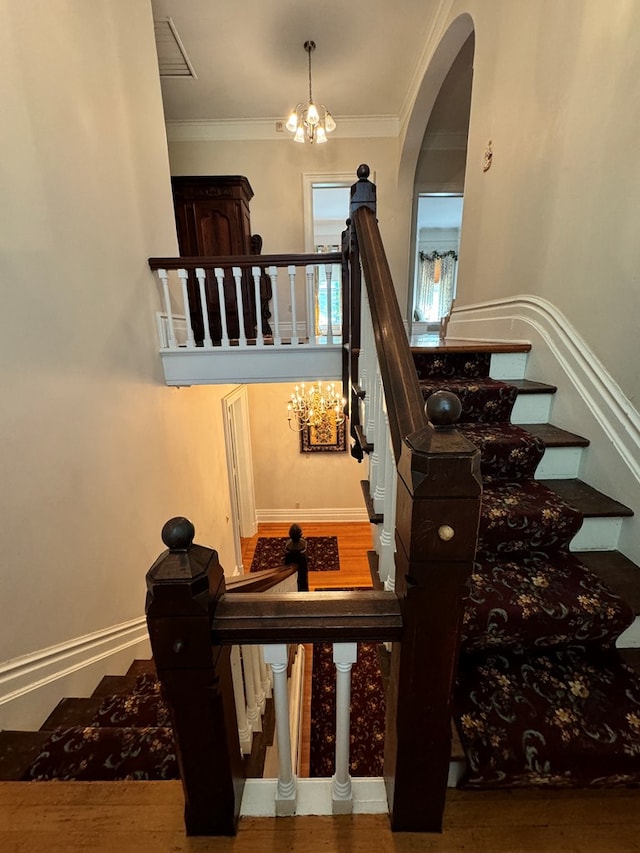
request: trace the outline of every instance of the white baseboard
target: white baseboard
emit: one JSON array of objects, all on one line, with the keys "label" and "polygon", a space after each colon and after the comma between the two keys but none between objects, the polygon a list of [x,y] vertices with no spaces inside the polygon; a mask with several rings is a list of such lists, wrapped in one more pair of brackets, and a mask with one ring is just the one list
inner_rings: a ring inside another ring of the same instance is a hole
[{"label": "white baseboard", "polygon": [[591,444],[582,455],[578,476],[587,483],[634,509],[637,515],[623,522],[618,548],[636,563],[640,561],[640,414],[567,318],[551,303],[537,296],[523,294],[455,308],[447,332],[453,338],[474,341],[515,341],[532,343],[532,349],[527,358],[526,378],[547,382],[558,387],[551,409],[550,420],[555,425],[587,437]]},{"label": "white baseboard", "polygon": [[151,657],[145,618],[141,617],[85,636],[75,638],[65,643],[39,650],[33,653],[0,664],[0,729],[34,730],[38,728],[61,699],[66,696],[75,697],[89,696],[104,674],[123,674],[135,657]]},{"label": "white baseboard", "polygon": [[258,523],[273,523],[314,522],[318,523],[329,522],[367,522],[369,518],[365,508],[338,508],[316,509],[308,508],[280,509],[256,509],[256,515]]}]

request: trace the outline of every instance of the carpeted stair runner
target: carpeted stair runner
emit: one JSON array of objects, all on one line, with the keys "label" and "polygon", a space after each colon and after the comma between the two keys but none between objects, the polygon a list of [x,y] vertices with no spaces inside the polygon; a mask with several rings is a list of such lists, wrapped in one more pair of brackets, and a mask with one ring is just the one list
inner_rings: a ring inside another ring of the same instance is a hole
[{"label": "carpeted stair runner", "polygon": [[454,701],[455,717],[467,758],[466,786],[474,787],[538,785],[548,786],[640,784],[640,678],[623,663],[614,647],[616,639],[635,618],[631,609],[569,550],[569,544],[582,525],[582,515],[550,489],[532,478],[544,452],[544,441],[509,422],[518,388],[488,378],[490,354],[414,354],[424,398],[437,390],[448,389],[460,396],[462,407],[460,430],[480,449],[483,490],[477,558],[467,593],[458,681]]},{"label": "carpeted stair runner", "polygon": [[123,692],[103,695],[96,709],[95,703],[69,700],[64,700],[45,726],[74,716],[81,716],[84,708],[89,718],[81,724],[55,726],[21,777],[24,781],[70,780],[79,781],[162,780],[179,778],[172,732],[167,707],[159,694],[159,684],[152,670],[129,678],[108,677],[105,681],[108,690],[120,685]]}]

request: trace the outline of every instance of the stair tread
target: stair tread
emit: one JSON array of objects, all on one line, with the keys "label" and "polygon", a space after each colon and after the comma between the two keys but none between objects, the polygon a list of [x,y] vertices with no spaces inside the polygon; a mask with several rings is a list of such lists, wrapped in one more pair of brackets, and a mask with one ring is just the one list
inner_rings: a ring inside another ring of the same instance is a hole
[{"label": "stair tread", "polygon": [[555,394],[557,391],[557,386],[546,384],[548,383],[540,382],[534,380],[522,379],[512,380],[502,380],[510,385],[515,386],[518,390],[518,394],[544,394],[548,393]]},{"label": "stair tread", "polygon": [[578,479],[543,480],[538,481],[557,494],[568,504],[581,512],[585,518],[602,517],[629,517],[634,515],[633,510]]},{"label": "stair tread", "polygon": [[635,614],[640,614],[640,567],[620,552],[616,551],[594,551],[590,552],[575,552],[573,555],[604,581],[611,590],[626,601],[632,608]]},{"label": "stair tread", "polygon": [[148,674],[156,676],[156,669],[153,659],[135,659],[131,664],[125,676],[132,677],[130,676],[136,677],[142,674]]},{"label": "stair tread", "polygon": [[89,725],[103,701],[101,697],[85,698],[78,698],[68,697],[62,699],[42,725],[39,731],[50,731],[57,728],[66,728],[74,726]]},{"label": "stair tread", "polygon": [[92,698],[99,697],[103,697],[113,695],[121,695],[129,692],[135,687],[136,677],[125,675],[108,675],[103,677],[95,689],[92,694]]},{"label": "stair tread", "polygon": [[5,730],[0,733],[0,781],[17,781],[21,779],[28,768],[50,736],[50,732],[42,732]]},{"label": "stair tread", "polygon": [[587,447],[590,443],[588,439],[584,437],[555,426],[549,423],[534,423],[532,424],[517,424],[523,429],[531,433],[541,439],[544,443],[546,447]]},{"label": "stair tread", "polygon": [[518,342],[513,343],[502,341],[495,342],[479,341],[472,341],[453,339],[439,340],[437,334],[413,335],[410,342],[412,352],[436,353],[522,353],[531,351],[531,344]]}]

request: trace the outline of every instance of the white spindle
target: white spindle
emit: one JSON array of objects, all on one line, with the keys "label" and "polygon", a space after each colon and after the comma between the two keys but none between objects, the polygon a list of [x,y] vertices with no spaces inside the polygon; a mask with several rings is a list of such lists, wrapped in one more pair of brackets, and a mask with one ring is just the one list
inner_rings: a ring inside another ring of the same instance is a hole
[{"label": "white spindle", "polygon": [[351,777],[349,771],[350,716],[351,670],[357,659],[357,642],[333,644],[333,659],[336,666],[336,726],[335,773],[332,779],[332,801],[334,814],[343,814],[350,813],[353,809],[353,798]]},{"label": "white spindle", "polygon": [[282,342],[279,319],[277,278],[278,272],[275,266],[268,267],[268,273],[271,279],[272,295],[272,301],[273,339],[274,345],[280,345]]},{"label": "white spindle", "polygon": [[288,266],[288,271],[290,286],[291,324],[292,322],[291,339],[291,345],[299,344],[299,340],[297,332],[297,324],[296,301],[295,295],[296,273],[296,268],[293,264]]},{"label": "white spindle", "polygon": [[232,272],[235,284],[237,313],[239,328],[239,332],[238,343],[240,347],[247,347],[247,338],[245,325],[243,296],[242,293],[242,270],[238,267],[233,267]]},{"label": "white spindle", "polygon": [[167,270],[158,268],[157,273],[162,284],[162,288],[168,327],[168,346],[171,350],[177,348],[177,342],[174,325]]},{"label": "white spindle", "polygon": [[221,343],[222,347],[230,347],[227,322],[224,282],[225,272],[223,268],[215,268],[214,273],[217,281],[219,308],[221,323]]},{"label": "white spindle", "polygon": [[239,738],[241,750],[243,754],[250,754],[252,746],[252,734],[251,727],[247,719],[247,705],[243,680],[242,669],[240,657],[240,651],[238,646],[232,646],[230,657],[231,668]]},{"label": "white spindle", "polygon": [[296,780],[292,767],[292,759],[289,716],[287,680],[288,648],[286,644],[275,644],[264,647],[264,653],[265,661],[271,665],[273,676],[273,688],[274,706],[276,721],[276,733],[278,745],[278,766],[279,770],[276,793],[276,815],[283,816],[295,814],[297,801],[297,787]]},{"label": "white spindle", "polygon": [[254,287],[254,292],[256,316],[256,346],[260,347],[264,347],[264,333],[260,281],[262,273],[260,267],[253,267],[252,272]]},{"label": "white spindle", "polygon": [[195,341],[190,319],[191,315],[187,284],[188,278],[188,272],[184,269],[178,269],[178,275],[181,281],[184,312],[186,319],[186,344],[187,348],[195,348]]},{"label": "white spindle", "polygon": [[257,706],[261,715],[264,714],[266,703],[266,695],[262,680],[261,665],[262,653],[259,646],[253,645],[249,647],[253,659],[252,672],[254,680],[254,686]]},{"label": "white spindle", "polygon": [[267,699],[272,696],[272,674],[264,659],[263,646],[257,646],[258,657],[262,691]]},{"label": "white spindle", "polygon": [[212,348],[213,344],[210,333],[208,307],[205,288],[205,272],[203,268],[196,268],[196,275],[198,282],[204,328],[203,348]]},{"label": "white spindle", "polygon": [[380,535],[380,546],[379,575],[387,591],[395,592],[395,533],[397,482],[397,474],[388,421],[388,416],[385,411],[386,439],[385,454],[386,458],[385,469],[385,480],[382,529]]},{"label": "white spindle", "polygon": [[262,720],[259,706],[257,701],[254,672],[254,659],[251,650],[251,646],[243,645],[241,649],[242,653],[242,661],[244,677],[244,682],[247,704],[247,709],[246,713],[249,726],[253,732],[258,732],[262,731]]},{"label": "white spindle", "polygon": [[327,343],[332,345],[333,341],[332,308],[332,264],[325,264],[325,278],[327,298]]},{"label": "white spindle", "polygon": [[312,306],[312,310],[308,311],[307,322],[307,330],[308,344],[313,345],[319,343],[319,337],[322,331],[319,325],[316,327],[318,319],[315,315],[316,311],[315,307],[316,301],[313,297],[317,280],[319,287],[319,268],[314,265],[307,265],[305,270],[307,294],[312,294],[311,300],[307,299],[307,305],[311,302]]},{"label": "white spindle", "polygon": [[378,367],[376,378],[377,393],[376,398],[376,424],[374,432],[374,452],[377,458],[377,470],[375,486],[372,495],[375,511],[382,514],[384,508],[385,484],[385,474],[389,436],[388,421],[386,415],[386,408],[382,378]]}]

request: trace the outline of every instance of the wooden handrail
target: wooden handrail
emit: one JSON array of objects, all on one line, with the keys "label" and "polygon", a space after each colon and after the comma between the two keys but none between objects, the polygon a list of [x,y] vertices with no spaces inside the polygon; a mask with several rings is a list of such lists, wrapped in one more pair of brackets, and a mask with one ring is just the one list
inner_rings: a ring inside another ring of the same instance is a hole
[{"label": "wooden handrail", "polygon": [[375,213],[368,207],[363,206],[355,210],[352,215],[371,309],[376,347],[384,387],[391,434],[396,462],[399,461],[403,438],[427,426],[423,399],[400,311],[392,278],[378,229]]},{"label": "wooden handrail", "polygon": [[359,591],[297,593],[285,595],[250,593],[224,595],[218,600],[212,623],[212,639],[216,645],[283,642],[298,643],[360,641],[379,642],[399,639],[402,631],[402,620],[397,595],[387,592]]},{"label": "wooden handrail", "polygon": [[284,565],[226,579],[226,592],[235,594],[238,593],[259,593],[271,589],[278,584],[295,574],[297,570],[297,565]]},{"label": "wooden handrail", "polygon": [[163,269],[182,269],[238,267],[243,268],[293,265],[300,266],[311,264],[341,263],[343,257],[339,251],[330,253],[274,254],[220,256],[184,257],[153,257],[148,260],[149,266],[152,270]]}]

